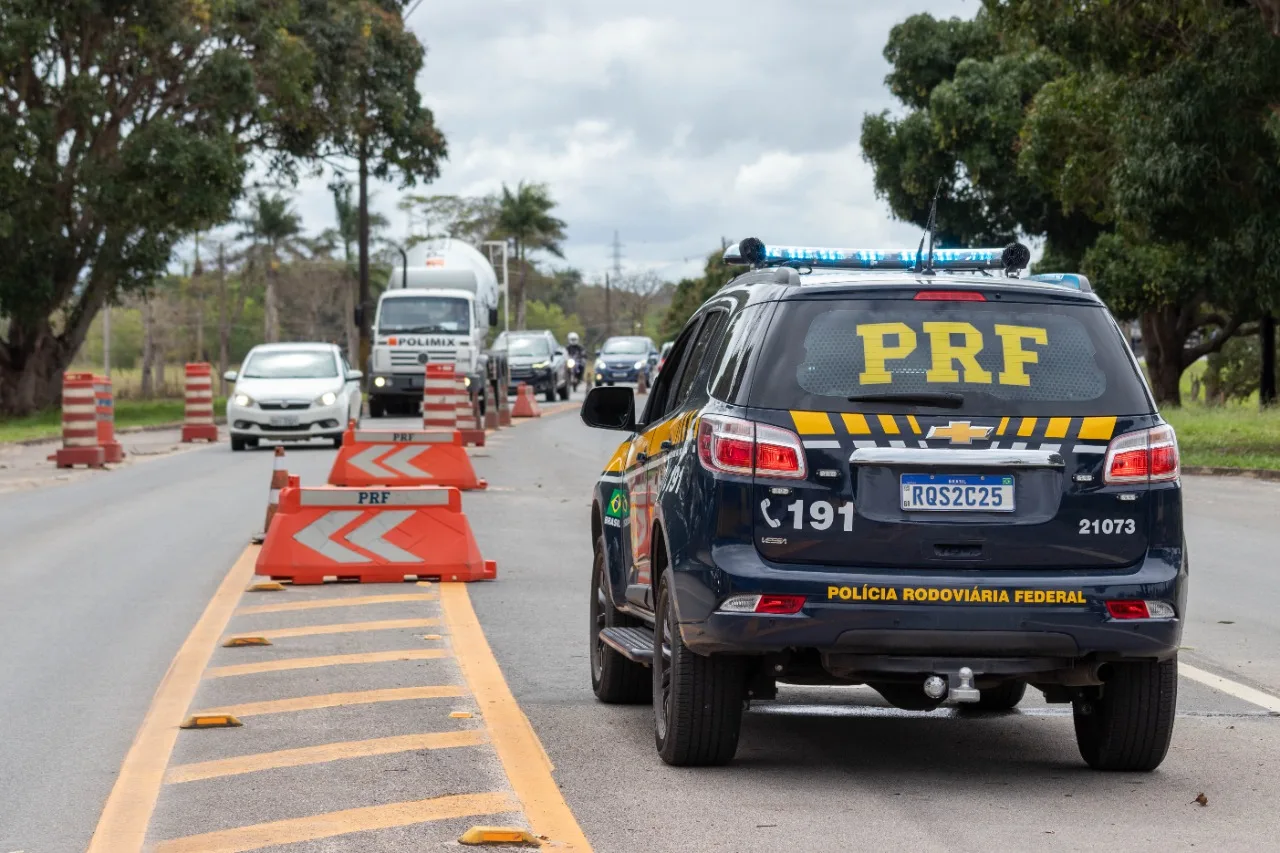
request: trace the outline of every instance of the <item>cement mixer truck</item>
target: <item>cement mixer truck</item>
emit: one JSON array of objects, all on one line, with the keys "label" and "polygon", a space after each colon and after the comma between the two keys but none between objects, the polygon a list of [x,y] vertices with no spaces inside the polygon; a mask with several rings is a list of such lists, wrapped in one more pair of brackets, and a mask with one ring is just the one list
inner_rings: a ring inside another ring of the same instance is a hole
[{"label": "cement mixer truck", "polygon": [[379,299],[375,318],[368,397],[371,417],[400,414],[417,414],[423,394],[424,366],[429,362],[453,363],[474,391],[481,387],[487,366],[486,341],[490,328],[496,325],[500,287],[493,267],[480,251],[462,240],[444,236],[421,243],[407,252],[407,265],[392,268],[385,293]]}]

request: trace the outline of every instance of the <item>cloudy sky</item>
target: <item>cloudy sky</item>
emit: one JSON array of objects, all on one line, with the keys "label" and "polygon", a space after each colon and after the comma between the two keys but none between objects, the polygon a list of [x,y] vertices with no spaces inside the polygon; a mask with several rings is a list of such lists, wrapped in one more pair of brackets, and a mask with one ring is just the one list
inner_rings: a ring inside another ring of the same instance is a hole
[{"label": "cloudy sky", "polygon": [[[429,52],[419,86],[448,140],[450,155],[430,193],[483,194],[523,179],[548,183],[568,228],[565,260],[594,280],[609,266],[615,228],[623,245],[624,269],[648,268],[672,279],[699,269],[702,257],[722,240],[757,235],[769,242],[870,246],[915,244],[917,229],[889,220],[886,206],[874,196],[870,169],[861,156],[858,139],[863,114],[896,106],[882,82],[888,67],[881,53],[892,25],[917,11],[972,17],[978,0],[652,0],[639,4],[607,0],[423,0],[408,21]],[[332,225],[332,208],[323,179],[303,183],[298,203],[310,231]],[[393,236],[403,236],[410,224],[396,206],[399,190],[384,185],[373,203],[391,219]]]}]

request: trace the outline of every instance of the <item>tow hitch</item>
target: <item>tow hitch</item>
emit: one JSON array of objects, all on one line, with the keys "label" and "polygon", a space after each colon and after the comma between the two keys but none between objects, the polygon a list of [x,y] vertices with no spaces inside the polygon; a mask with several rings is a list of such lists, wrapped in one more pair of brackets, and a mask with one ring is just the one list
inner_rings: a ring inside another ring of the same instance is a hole
[{"label": "tow hitch", "polygon": [[973,684],[973,671],[968,667],[961,667],[956,673],[944,675],[931,675],[924,680],[923,690],[928,699],[960,703],[968,703],[979,702],[980,692]]}]

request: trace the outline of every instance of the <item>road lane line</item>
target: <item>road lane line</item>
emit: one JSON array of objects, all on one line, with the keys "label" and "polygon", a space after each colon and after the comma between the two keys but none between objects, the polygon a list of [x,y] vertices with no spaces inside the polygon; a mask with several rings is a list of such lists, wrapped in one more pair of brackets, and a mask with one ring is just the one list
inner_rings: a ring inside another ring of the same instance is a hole
[{"label": "road lane line", "polygon": [[217,678],[271,672],[342,665],[399,661],[437,659],[447,657],[449,653],[441,649],[410,649],[404,650],[283,659],[222,666],[209,668],[205,673],[205,678]]},{"label": "road lane line", "polygon": [[388,603],[436,600],[435,593],[402,594],[374,595],[317,599],[313,600],[248,606],[235,611],[237,615],[286,612],[304,610],[350,606],[373,605]]},{"label": "road lane line", "polygon": [[1263,708],[1274,713],[1280,713],[1280,697],[1275,696],[1181,662],[1178,662],[1179,674],[1192,680],[1218,690],[1246,702]]},{"label": "road lane line", "polygon": [[259,546],[250,546],[240,556],[226,575],[170,665],[155,694],[108,797],[86,853],[125,853],[141,850],[147,829],[182,720],[194,697],[201,677],[245,587],[253,575]]},{"label": "road lane line", "polygon": [[548,837],[551,845],[561,849],[589,853],[591,847],[560,791],[553,775],[553,766],[534,730],[511,693],[472,607],[466,585],[459,583],[442,583],[439,588],[445,620],[451,631],[454,655],[480,709],[494,748],[535,835]]},{"label": "road lane line", "polygon": [[196,712],[203,715],[229,714],[238,718],[269,714],[406,700],[462,697],[468,695],[467,691],[458,685],[431,686],[379,689],[362,691],[324,694],[230,705]]},{"label": "road lane line", "polygon": [[434,618],[402,619],[304,626],[256,631],[230,635],[227,640],[243,636],[262,637],[269,639],[274,639],[333,634],[363,632],[404,628],[410,629],[437,626],[441,620]]},{"label": "road lane line", "polygon": [[426,733],[333,743],[172,766],[165,776],[165,784],[175,784],[250,773],[273,769],[325,763],[340,760],[391,754],[410,751],[476,746],[486,743],[486,734],[478,729]]},{"label": "road lane line", "polygon": [[357,808],[218,831],[161,842],[155,846],[156,853],[241,853],[273,846],[334,837],[357,832],[407,826],[434,821],[492,815],[519,811],[519,805],[506,793],[483,793],[445,796],[424,800]]}]

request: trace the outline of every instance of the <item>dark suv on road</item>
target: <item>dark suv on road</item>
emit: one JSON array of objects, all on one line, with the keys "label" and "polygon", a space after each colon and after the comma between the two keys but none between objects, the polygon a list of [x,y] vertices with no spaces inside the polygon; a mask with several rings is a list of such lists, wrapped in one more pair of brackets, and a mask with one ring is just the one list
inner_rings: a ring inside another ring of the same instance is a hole
[{"label": "dark suv on road", "polygon": [[1081,275],[1018,277],[1026,248],[939,251],[931,269],[913,254],[773,248],[747,240],[725,260],[755,262],[700,308],[682,331],[640,414],[630,388],[594,388],[583,405],[584,422],[627,434],[598,481],[592,514],[591,679],[600,701],[654,703],[659,755],[677,765],[718,764],[733,758],[745,701],[774,698],[778,684],[868,684],[898,708],[926,711],[948,702],[985,712],[1012,709],[1032,684],[1051,703],[1071,703],[1079,751],[1091,767],[1107,770],[1151,770],[1162,762],[1172,733],[1188,566],[1175,435],[1158,412],[1124,335]]},{"label": "dark suv on road", "polygon": [[566,353],[549,330],[502,332],[495,341],[493,349],[507,352],[510,382],[507,394],[514,394],[519,383],[525,383],[533,388],[536,393],[544,394],[546,402],[554,402],[558,398],[565,401],[570,397],[571,381]]}]

